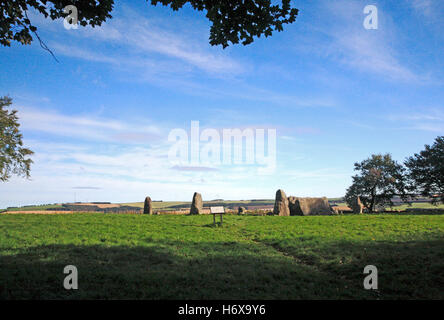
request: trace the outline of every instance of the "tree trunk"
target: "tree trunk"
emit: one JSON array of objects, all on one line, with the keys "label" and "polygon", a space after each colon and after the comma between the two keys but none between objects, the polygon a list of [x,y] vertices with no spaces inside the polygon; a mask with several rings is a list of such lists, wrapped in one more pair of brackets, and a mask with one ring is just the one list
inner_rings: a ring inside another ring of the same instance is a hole
[{"label": "tree trunk", "polygon": [[371,196],[370,211],[372,213],[374,212],[375,204],[375,197],[376,199],[375,190],[375,186],[371,191]]}]

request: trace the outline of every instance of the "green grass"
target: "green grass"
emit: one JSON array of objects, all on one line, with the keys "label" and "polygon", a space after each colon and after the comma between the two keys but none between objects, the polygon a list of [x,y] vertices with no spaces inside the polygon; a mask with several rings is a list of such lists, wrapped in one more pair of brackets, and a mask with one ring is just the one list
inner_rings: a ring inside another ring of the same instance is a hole
[{"label": "green grass", "polygon": [[[110,298],[135,299],[401,299],[444,299],[444,215],[352,215],[307,217],[249,216],[225,216],[223,227],[212,227],[212,216],[153,216],[109,214],[37,215],[4,215],[0,216],[0,299],[106,299]],[[77,266],[79,273],[79,290],[63,290],[63,267],[69,264]],[[379,274],[379,290],[363,290],[363,268],[370,264],[377,266]]]},{"label": "green grass", "polygon": [[400,206],[395,206],[392,208],[386,208],[386,210],[392,210],[390,209],[397,210],[416,209],[444,209],[444,204],[440,204],[434,205],[430,203],[413,203],[409,206],[408,204],[398,205]]}]

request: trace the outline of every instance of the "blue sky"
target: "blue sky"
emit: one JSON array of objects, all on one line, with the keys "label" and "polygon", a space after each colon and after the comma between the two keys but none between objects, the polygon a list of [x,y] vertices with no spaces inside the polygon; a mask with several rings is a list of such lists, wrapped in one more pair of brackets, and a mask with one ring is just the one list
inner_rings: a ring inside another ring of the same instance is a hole
[{"label": "blue sky", "polygon": [[[279,187],[294,196],[342,196],[351,182],[354,162],[363,160],[372,154],[389,152],[400,162],[444,133],[444,44],[443,1],[405,1],[300,1],[295,3],[300,12],[296,22],[268,38],[260,38],[249,46],[235,45],[224,49],[208,45],[209,24],[204,15],[187,7],[178,12],[162,7],[152,7],[144,1],[118,2],[109,21],[101,27],[65,30],[62,20],[50,21],[33,14],[29,17],[38,27],[41,36],[58,58],[59,64],[35,42],[30,46],[0,47],[0,95],[10,95],[19,114],[25,144],[35,152],[30,180],[15,177],[0,186],[0,207],[42,203],[77,201],[100,201],[125,202],[142,201],[147,194],[154,199],[190,201],[195,190],[201,192],[205,201],[216,198],[233,199],[272,198]],[[173,166],[168,159],[168,133],[175,128],[189,130],[191,121],[199,121],[201,128],[273,128],[277,131],[276,169],[272,175],[258,175],[255,167],[247,165],[182,167]],[[378,7],[378,30],[368,30],[363,27],[363,9],[368,3]]]}]

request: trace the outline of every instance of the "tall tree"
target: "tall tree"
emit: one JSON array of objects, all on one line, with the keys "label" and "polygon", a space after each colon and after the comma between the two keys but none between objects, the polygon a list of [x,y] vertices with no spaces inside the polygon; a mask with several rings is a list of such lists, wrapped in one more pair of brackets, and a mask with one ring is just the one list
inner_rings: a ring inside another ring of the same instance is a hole
[{"label": "tall tree", "polygon": [[[240,40],[244,46],[254,41],[254,37],[271,36],[273,31],[282,31],[284,24],[294,23],[299,10],[291,7],[290,0],[281,0],[281,4],[272,4],[272,0],[146,0],[153,5],[161,4],[175,11],[181,9],[186,3],[190,4],[193,9],[206,12],[206,16],[211,22],[209,41],[211,45],[222,45],[224,49],[231,43],[236,45]],[[28,44],[32,42],[31,32],[40,40],[36,32],[37,28],[32,24],[27,14],[30,8],[34,9],[45,17],[54,20],[68,15],[64,10],[65,6],[73,5],[77,8],[78,16],[78,21],[81,26],[91,25],[92,27],[101,25],[108,18],[112,18],[111,13],[114,4],[114,0],[28,0],[6,1],[0,0],[0,43],[5,46],[10,46],[11,41],[17,41],[23,44]]]},{"label": "tall tree", "polygon": [[419,153],[406,159],[405,164],[408,170],[408,178],[411,190],[416,193],[429,197],[433,197],[435,201],[439,200],[444,203],[444,136],[438,136],[432,146],[428,145],[425,145],[425,149]]},{"label": "tall tree", "polygon": [[22,136],[19,130],[19,124],[16,110],[10,111],[6,109],[12,104],[12,99],[6,96],[4,97],[0,97],[0,181],[6,181],[10,178],[12,174],[22,176],[29,178],[30,174],[30,167],[33,160],[26,158],[34,153],[30,150],[23,147]]},{"label": "tall tree", "polygon": [[382,207],[393,205],[392,198],[397,195],[406,200],[407,197],[406,192],[404,174],[405,168],[393,160],[390,154],[381,155],[377,154],[359,163],[354,163],[354,170],[360,172],[352,177],[353,181],[352,185],[348,188],[345,197],[348,204],[352,205],[354,197],[359,196],[363,204],[370,212],[374,212],[377,206]]}]

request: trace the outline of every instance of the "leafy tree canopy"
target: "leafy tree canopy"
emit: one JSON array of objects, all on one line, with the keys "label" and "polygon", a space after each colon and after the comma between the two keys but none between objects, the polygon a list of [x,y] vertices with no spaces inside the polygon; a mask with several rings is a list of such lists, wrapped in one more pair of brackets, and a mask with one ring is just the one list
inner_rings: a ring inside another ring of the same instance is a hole
[{"label": "leafy tree canopy", "polygon": [[388,205],[393,206],[392,200],[393,196],[398,195],[406,199],[404,175],[405,168],[393,160],[390,154],[381,155],[377,154],[359,163],[354,164],[354,170],[360,172],[352,177],[353,183],[347,190],[345,198],[348,204],[352,206],[353,198],[359,196],[363,204],[370,212],[374,212],[377,207],[384,207]]},{"label": "leafy tree canopy", "polygon": [[425,145],[425,149],[419,153],[406,159],[405,164],[408,170],[408,178],[411,190],[424,196],[431,197],[444,203],[444,136],[438,136],[433,145]]},{"label": "leafy tree canopy", "polygon": [[[235,44],[240,42],[244,45],[252,43],[255,37],[266,36],[271,36],[273,31],[282,31],[284,24],[294,23],[299,10],[291,7],[290,0],[283,0],[276,4],[269,0],[146,0],[153,5],[161,4],[177,11],[188,3],[196,10],[206,12],[206,17],[212,22],[209,40],[211,45],[222,45],[224,49],[230,43]],[[101,25],[108,18],[112,18],[111,13],[114,4],[114,0],[28,0],[6,1],[0,0],[0,45],[10,46],[12,40],[25,44],[30,44],[33,39],[30,33],[34,33],[38,37],[36,28],[29,19],[27,12],[31,7],[45,17],[54,20],[69,15],[63,11],[66,5],[76,5],[78,12],[78,21],[81,26],[89,25],[93,27]]]},{"label": "leafy tree canopy", "polygon": [[23,147],[22,136],[19,130],[19,124],[16,110],[8,111],[6,108],[12,104],[12,99],[6,96],[4,97],[0,97],[0,181],[6,181],[10,178],[12,174],[29,177],[32,160],[26,157],[34,153],[30,150]]}]

